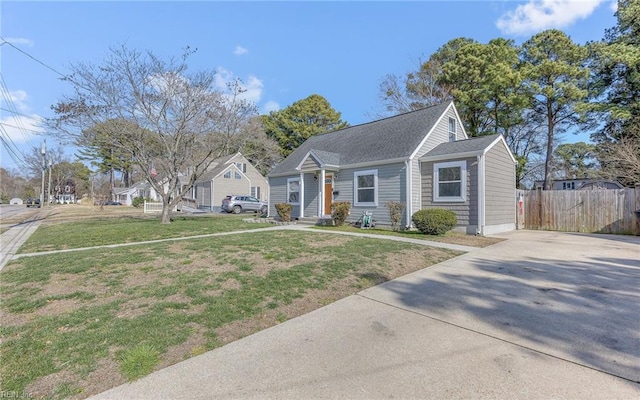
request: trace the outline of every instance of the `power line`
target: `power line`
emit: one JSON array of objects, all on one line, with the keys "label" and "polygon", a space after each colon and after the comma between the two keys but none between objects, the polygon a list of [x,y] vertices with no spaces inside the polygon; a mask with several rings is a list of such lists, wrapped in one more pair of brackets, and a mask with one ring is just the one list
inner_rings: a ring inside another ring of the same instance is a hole
[{"label": "power line", "polygon": [[41,117],[36,117],[22,113],[14,111],[1,107],[0,106],[0,110],[12,113],[13,114],[17,115],[30,119],[38,121],[41,120]]},{"label": "power line", "polygon": [[15,144],[11,139],[4,127],[0,124],[0,140],[4,146],[7,152],[16,165],[25,166],[25,156]]},{"label": "power line", "polygon": [[3,38],[4,37],[0,37],[0,40],[2,40],[2,43],[0,43],[0,46],[7,44],[21,53],[25,55],[43,66],[61,76],[65,78],[67,78],[67,76],[58,71],[52,67],[43,62],[26,52],[11,43]]},{"label": "power line", "polygon": [[16,110],[15,104],[11,95],[6,85],[3,74],[0,73],[0,89],[2,89],[2,95],[9,108],[13,114],[12,116],[14,120],[18,126],[17,127],[24,139],[28,141],[29,137],[25,129],[26,129],[21,119],[17,117],[16,113],[18,113],[17,108]]},{"label": "power line", "polygon": [[[5,126],[20,129],[20,127],[10,124],[4,122],[0,122],[0,126]],[[39,134],[41,134],[44,132],[36,130],[27,128],[24,128],[24,130],[32,132]]]}]

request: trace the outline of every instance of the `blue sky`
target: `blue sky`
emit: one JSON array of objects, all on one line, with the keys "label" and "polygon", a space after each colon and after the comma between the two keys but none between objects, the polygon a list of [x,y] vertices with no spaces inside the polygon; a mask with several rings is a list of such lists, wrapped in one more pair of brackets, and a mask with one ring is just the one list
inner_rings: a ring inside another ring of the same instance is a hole
[{"label": "blue sky", "polygon": [[[577,43],[603,39],[605,29],[615,26],[614,3],[610,0],[451,1],[257,2],[219,2],[215,1],[171,2],[166,1],[56,2],[4,1],[0,3],[0,34],[5,42],[0,48],[2,79],[0,102],[0,135],[11,140],[22,153],[41,145],[44,131],[37,125],[40,118],[53,116],[49,108],[71,89],[59,76],[69,73],[70,63],[99,63],[106,55],[110,46],[126,45],[139,50],[150,50],[161,56],[178,56],[186,45],[198,50],[189,60],[190,70],[217,69],[224,81],[239,77],[244,83],[247,97],[257,104],[261,113],[283,108],[312,94],[322,95],[352,125],[370,121],[379,107],[378,88],[380,80],[387,74],[403,75],[416,69],[418,59],[427,57],[450,39],[465,36],[484,43],[496,37],[512,38],[519,44],[543,29],[557,28],[566,32]],[[2,145],[0,166],[10,169],[19,167]],[[587,135],[566,135],[566,141],[589,140]],[[47,139],[47,146],[59,146],[51,139]]]}]

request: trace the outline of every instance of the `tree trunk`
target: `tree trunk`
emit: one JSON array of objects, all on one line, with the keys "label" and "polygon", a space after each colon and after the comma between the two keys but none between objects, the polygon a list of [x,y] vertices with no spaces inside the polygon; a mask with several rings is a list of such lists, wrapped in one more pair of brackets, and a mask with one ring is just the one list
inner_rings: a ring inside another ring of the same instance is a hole
[{"label": "tree trunk", "polygon": [[161,224],[170,224],[171,222],[171,218],[170,220],[171,214],[171,208],[170,199],[171,198],[167,197],[162,199],[163,201],[163,206],[161,220]]},{"label": "tree trunk", "polygon": [[549,106],[547,107],[548,111],[547,114],[548,122],[547,143],[547,147],[545,163],[545,173],[544,184],[543,186],[544,190],[550,190],[552,183],[552,172],[553,150],[554,128],[553,114],[552,113]]}]

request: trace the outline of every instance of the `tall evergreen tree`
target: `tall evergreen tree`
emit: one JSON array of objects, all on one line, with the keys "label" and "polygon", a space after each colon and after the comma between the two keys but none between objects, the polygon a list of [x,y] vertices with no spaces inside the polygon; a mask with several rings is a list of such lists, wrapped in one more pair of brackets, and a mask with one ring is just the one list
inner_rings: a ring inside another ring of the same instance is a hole
[{"label": "tall evergreen tree", "polygon": [[266,134],[277,141],[280,147],[280,152],[283,157],[287,156],[311,136],[344,128],[348,126],[346,122],[341,120],[341,113],[333,109],[328,101],[322,96],[315,94],[298,101],[288,107],[262,116]]},{"label": "tall evergreen tree", "polygon": [[544,190],[551,189],[553,169],[553,159],[554,141],[558,135],[577,123],[580,117],[577,106],[587,99],[587,84],[589,76],[589,69],[585,67],[587,52],[586,48],[575,43],[565,34],[558,30],[547,30],[535,35],[523,44],[521,55],[523,77],[532,100],[531,109],[534,115],[545,125],[546,137],[546,148],[544,182]]},{"label": "tall evergreen tree", "polygon": [[640,35],[640,0],[619,0],[616,14],[617,26],[607,30],[603,41],[591,44],[592,54],[592,64],[594,71],[592,85],[596,99],[593,103],[594,113],[598,122],[604,121],[592,135],[592,140],[598,144],[598,157],[602,165],[603,173],[608,177],[618,179],[626,185],[640,184]]}]

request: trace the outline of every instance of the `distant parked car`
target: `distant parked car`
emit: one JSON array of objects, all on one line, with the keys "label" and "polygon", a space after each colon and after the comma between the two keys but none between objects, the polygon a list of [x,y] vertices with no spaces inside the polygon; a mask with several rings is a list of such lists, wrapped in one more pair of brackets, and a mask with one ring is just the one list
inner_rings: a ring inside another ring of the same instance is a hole
[{"label": "distant parked car", "polygon": [[123,204],[120,202],[108,200],[106,201],[98,201],[94,203],[94,205],[111,206],[119,206]]},{"label": "distant parked car", "polygon": [[26,207],[40,207],[40,199],[36,198],[28,198],[26,202]]},{"label": "distant parked car", "polygon": [[252,211],[257,213],[266,214],[268,209],[267,203],[252,196],[236,195],[227,195],[222,201],[221,209],[229,213],[233,213],[238,214],[247,211]]}]

